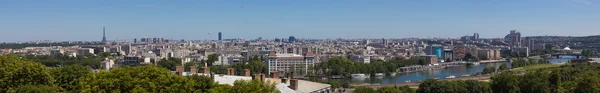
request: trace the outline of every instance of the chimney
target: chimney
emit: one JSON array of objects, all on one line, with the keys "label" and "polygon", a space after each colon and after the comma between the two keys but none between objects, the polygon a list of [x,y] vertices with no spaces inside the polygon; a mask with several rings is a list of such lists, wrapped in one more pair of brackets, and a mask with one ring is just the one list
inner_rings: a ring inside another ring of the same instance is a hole
[{"label": "chimney", "polygon": [[271,74],[271,78],[278,79],[279,77],[279,72],[277,71],[272,71]]},{"label": "chimney", "polygon": [[228,68],[228,69],[227,75],[231,75],[231,76],[235,75],[235,69],[233,68]]},{"label": "chimney", "polygon": [[196,66],[189,66],[190,68],[190,72],[194,74],[198,73],[197,72],[197,70]]},{"label": "chimney", "polygon": [[210,74],[210,68],[206,66],[202,67],[201,66],[202,72],[202,73],[206,74]]},{"label": "chimney", "polygon": [[259,80],[260,77],[259,74],[253,74],[253,75],[252,79],[255,80]]},{"label": "chimney", "polygon": [[298,83],[299,83],[297,79],[291,79],[290,81],[289,88],[294,89],[292,90],[297,90],[298,88]]},{"label": "chimney", "polygon": [[182,76],[185,69],[184,70],[184,66],[176,66],[176,70],[175,70],[178,75]]},{"label": "chimney", "polygon": [[250,69],[244,69],[244,76],[250,76]]},{"label": "chimney", "polygon": [[253,79],[254,80],[258,80],[262,82],[266,81],[265,80],[265,75],[263,74],[254,74]]}]

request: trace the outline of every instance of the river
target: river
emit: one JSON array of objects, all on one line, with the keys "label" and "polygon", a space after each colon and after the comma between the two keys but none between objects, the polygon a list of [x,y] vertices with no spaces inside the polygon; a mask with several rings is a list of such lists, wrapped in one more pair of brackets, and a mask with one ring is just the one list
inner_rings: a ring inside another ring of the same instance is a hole
[{"label": "river", "polygon": [[[499,62],[495,63],[482,63],[478,65],[467,66],[449,67],[437,69],[427,70],[407,73],[392,75],[388,75],[381,77],[362,78],[360,79],[355,78],[349,79],[339,79],[338,81],[346,82],[347,81],[352,83],[353,84],[366,84],[364,83],[373,84],[386,84],[399,83],[403,83],[407,81],[416,82],[426,79],[433,78],[443,79],[450,76],[454,76],[458,78],[464,75],[470,75],[478,73],[483,71],[484,68],[491,66],[493,66],[497,68],[501,65],[506,64],[510,67],[512,63],[510,62]],[[572,57],[563,57],[565,58],[557,59],[549,59],[551,63],[556,64],[556,63],[567,62]]]}]

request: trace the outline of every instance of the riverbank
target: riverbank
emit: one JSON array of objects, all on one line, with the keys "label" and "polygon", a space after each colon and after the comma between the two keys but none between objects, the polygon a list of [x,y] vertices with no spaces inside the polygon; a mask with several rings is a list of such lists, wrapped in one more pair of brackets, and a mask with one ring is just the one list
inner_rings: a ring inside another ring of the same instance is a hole
[{"label": "riverbank", "polygon": [[[420,82],[406,82],[404,83],[383,84],[356,84],[351,86],[361,86],[373,88],[377,88],[387,86],[400,86],[398,87],[405,86],[409,86],[411,88],[418,88],[420,84]],[[449,81],[458,80],[475,80],[489,82],[491,75],[483,75],[479,76],[472,76],[456,78],[446,79],[440,79],[443,80],[451,80]]]},{"label": "riverbank", "polygon": [[479,62],[482,63],[491,63],[502,62],[506,62],[506,60],[483,60]]}]

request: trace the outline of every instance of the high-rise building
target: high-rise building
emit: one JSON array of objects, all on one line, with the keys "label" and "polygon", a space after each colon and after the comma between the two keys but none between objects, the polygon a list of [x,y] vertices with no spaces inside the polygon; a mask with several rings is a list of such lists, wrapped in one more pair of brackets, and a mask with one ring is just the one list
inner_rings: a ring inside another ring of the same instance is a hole
[{"label": "high-rise building", "polygon": [[430,46],[428,46],[426,47],[426,51],[425,51],[427,55],[434,55],[438,57],[438,59],[444,59],[443,57],[444,47],[442,45],[438,44],[434,44]]},{"label": "high-rise building", "polygon": [[527,40],[526,38],[524,42],[527,43],[524,45],[528,45],[525,47],[528,47],[530,51],[536,50],[535,45],[535,39],[531,38],[527,38]]},{"label": "high-rise building", "polygon": [[222,33],[220,31],[218,34],[218,40],[221,41],[222,39]]},{"label": "high-rise building", "polygon": [[105,43],[107,42],[105,35],[105,27],[103,27],[103,35],[102,42]]},{"label": "high-rise building", "polygon": [[478,33],[474,33],[473,38],[473,40],[479,40],[479,34]]},{"label": "high-rise building", "polygon": [[137,38],[134,38],[133,43],[137,43]]},{"label": "high-rise building", "polygon": [[508,34],[509,39],[509,43],[510,47],[521,47],[521,43],[522,41],[521,37],[521,33],[516,31],[517,30],[511,30],[509,36]]}]

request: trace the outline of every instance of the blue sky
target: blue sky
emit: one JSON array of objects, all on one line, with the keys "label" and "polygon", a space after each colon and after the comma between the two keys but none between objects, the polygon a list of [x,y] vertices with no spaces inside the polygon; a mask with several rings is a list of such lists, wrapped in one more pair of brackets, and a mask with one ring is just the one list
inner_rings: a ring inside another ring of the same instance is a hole
[{"label": "blue sky", "polygon": [[213,40],[217,38],[216,33],[223,32],[225,38],[235,38],[254,39],[259,37],[268,38],[279,38],[293,36],[300,38],[397,38],[420,37],[451,37],[456,38],[478,32],[483,37],[501,37],[507,34],[510,30],[515,29],[522,32],[524,36],[555,35],[583,36],[600,34],[600,1],[596,0],[0,0],[0,30],[2,34],[0,42],[6,42],[40,40],[79,40],[98,41],[102,38],[101,34],[103,26],[107,27],[107,36],[108,40],[150,37],[161,37],[175,39],[198,40]]}]

